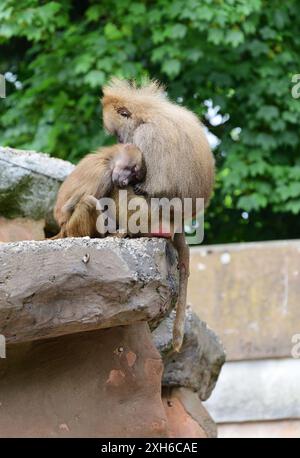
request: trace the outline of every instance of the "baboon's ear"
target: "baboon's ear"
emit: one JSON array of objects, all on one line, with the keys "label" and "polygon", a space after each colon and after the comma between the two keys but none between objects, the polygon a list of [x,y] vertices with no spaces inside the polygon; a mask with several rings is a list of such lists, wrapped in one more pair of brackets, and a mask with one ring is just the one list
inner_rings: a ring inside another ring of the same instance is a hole
[{"label": "baboon's ear", "polygon": [[132,113],[124,106],[120,107],[119,107],[116,109],[117,113],[121,115],[122,117],[129,118],[132,116]]}]

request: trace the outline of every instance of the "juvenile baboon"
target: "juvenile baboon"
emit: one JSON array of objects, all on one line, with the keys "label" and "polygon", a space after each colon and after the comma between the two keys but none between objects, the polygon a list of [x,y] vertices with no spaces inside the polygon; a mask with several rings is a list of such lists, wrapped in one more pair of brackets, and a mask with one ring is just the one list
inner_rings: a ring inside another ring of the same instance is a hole
[{"label": "juvenile baboon", "polygon": [[54,210],[54,216],[60,228],[60,232],[54,238],[74,237],[87,236],[94,237],[99,235],[96,228],[96,222],[99,215],[96,209],[95,200],[112,194],[115,187],[124,188],[130,184],[134,184],[143,179],[145,175],[145,168],[143,158],[139,149],[133,145],[127,144],[118,144],[113,146],[100,149],[95,153],[90,154],[83,158],[61,186],[58,193],[56,204]]}]

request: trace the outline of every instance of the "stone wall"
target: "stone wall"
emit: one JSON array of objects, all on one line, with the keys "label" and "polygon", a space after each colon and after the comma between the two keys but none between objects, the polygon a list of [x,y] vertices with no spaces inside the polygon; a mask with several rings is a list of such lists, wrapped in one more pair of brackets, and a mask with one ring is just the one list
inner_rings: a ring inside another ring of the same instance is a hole
[{"label": "stone wall", "polygon": [[249,437],[277,435],[287,437],[300,437],[300,365],[299,361],[300,351],[296,352],[296,345],[300,340],[300,309],[299,305],[300,287],[300,241],[284,241],[214,246],[192,248],[191,273],[189,288],[189,299],[193,306],[193,310],[216,331],[224,343],[226,349],[228,362],[223,369],[215,391],[205,405],[219,424],[219,432],[221,436]]}]

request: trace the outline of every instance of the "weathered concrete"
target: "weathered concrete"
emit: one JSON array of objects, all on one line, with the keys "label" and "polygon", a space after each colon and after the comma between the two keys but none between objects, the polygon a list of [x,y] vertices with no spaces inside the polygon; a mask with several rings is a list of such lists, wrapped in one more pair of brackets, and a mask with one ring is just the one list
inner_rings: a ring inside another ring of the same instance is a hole
[{"label": "weathered concrete", "polygon": [[59,186],[69,173],[74,169],[74,165],[66,161],[50,157],[46,154],[0,147],[0,215],[11,218],[20,217],[26,217],[37,220],[46,218],[52,221],[52,212]]},{"label": "weathered concrete", "polygon": [[238,361],[225,364],[222,371],[216,387],[210,399],[204,403],[205,406],[217,423],[225,423],[258,421],[288,419],[300,419],[300,361],[297,359],[278,359],[274,360],[248,361],[244,362]]},{"label": "weathered concrete", "polygon": [[251,423],[253,422],[226,424],[222,424],[218,426],[218,437],[223,438],[272,438],[276,439],[281,438],[300,438],[300,420],[287,420],[285,421],[274,421]]},{"label": "weathered concrete", "polygon": [[197,394],[186,388],[163,389],[163,400],[168,421],[169,436],[176,438],[213,438],[217,437],[217,427],[207,411],[203,406]]},{"label": "weathered concrete", "polygon": [[189,306],[186,315],[185,332],[183,345],[179,354],[172,351],[172,339],[173,325],[175,317],[175,311],[172,311],[170,315],[164,319],[152,333],[155,345],[162,355],[164,363],[163,386],[171,387],[178,386],[189,388],[197,392],[201,400],[207,400],[215,386],[217,380],[222,367],[225,361],[225,354],[222,344],[212,330],[207,327],[206,323],[202,322]]},{"label": "weathered concrete", "polygon": [[275,357],[289,357],[291,350],[291,339],[293,335],[299,333],[300,313],[299,301],[300,293],[300,241],[271,242],[212,246],[191,249],[191,275],[189,285],[189,301],[200,318],[204,320],[219,335],[223,342],[226,350],[228,360],[236,360]]},{"label": "weathered concrete", "polygon": [[159,321],[176,302],[178,282],[177,255],[171,243],[163,239],[128,239],[108,238],[102,239],[76,238],[78,239],[48,240],[37,242],[20,242],[0,245],[0,334],[4,334],[8,342],[19,342],[50,337],[82,331],[124,325],[139,321]]},{"label": "weathered concrete", "polygon": [[138,323],[134,325],[82,333],[29,343],[8,345],[7,359],[0,361],[0,437],[130,437],[168,437],[167,419],[161,398],[161,384],[162,364],[160,356],[153,344],[147,323]]}]

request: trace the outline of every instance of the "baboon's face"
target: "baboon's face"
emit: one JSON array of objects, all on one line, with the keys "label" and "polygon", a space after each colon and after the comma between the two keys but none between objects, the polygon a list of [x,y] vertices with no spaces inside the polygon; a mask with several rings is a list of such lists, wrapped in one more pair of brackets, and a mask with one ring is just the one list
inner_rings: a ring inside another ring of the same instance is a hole
[{"label": "baboon's face", "polygon": [[129,143],[133,141],[133,136],[135,130],[139,124],[138,119],[134,115],[131,109],[120,102],[112,100],[112,101],[105,100],[104,96],[103,103],[103,120],[105,129],[111,134],[116,135],[120,143]]}]

